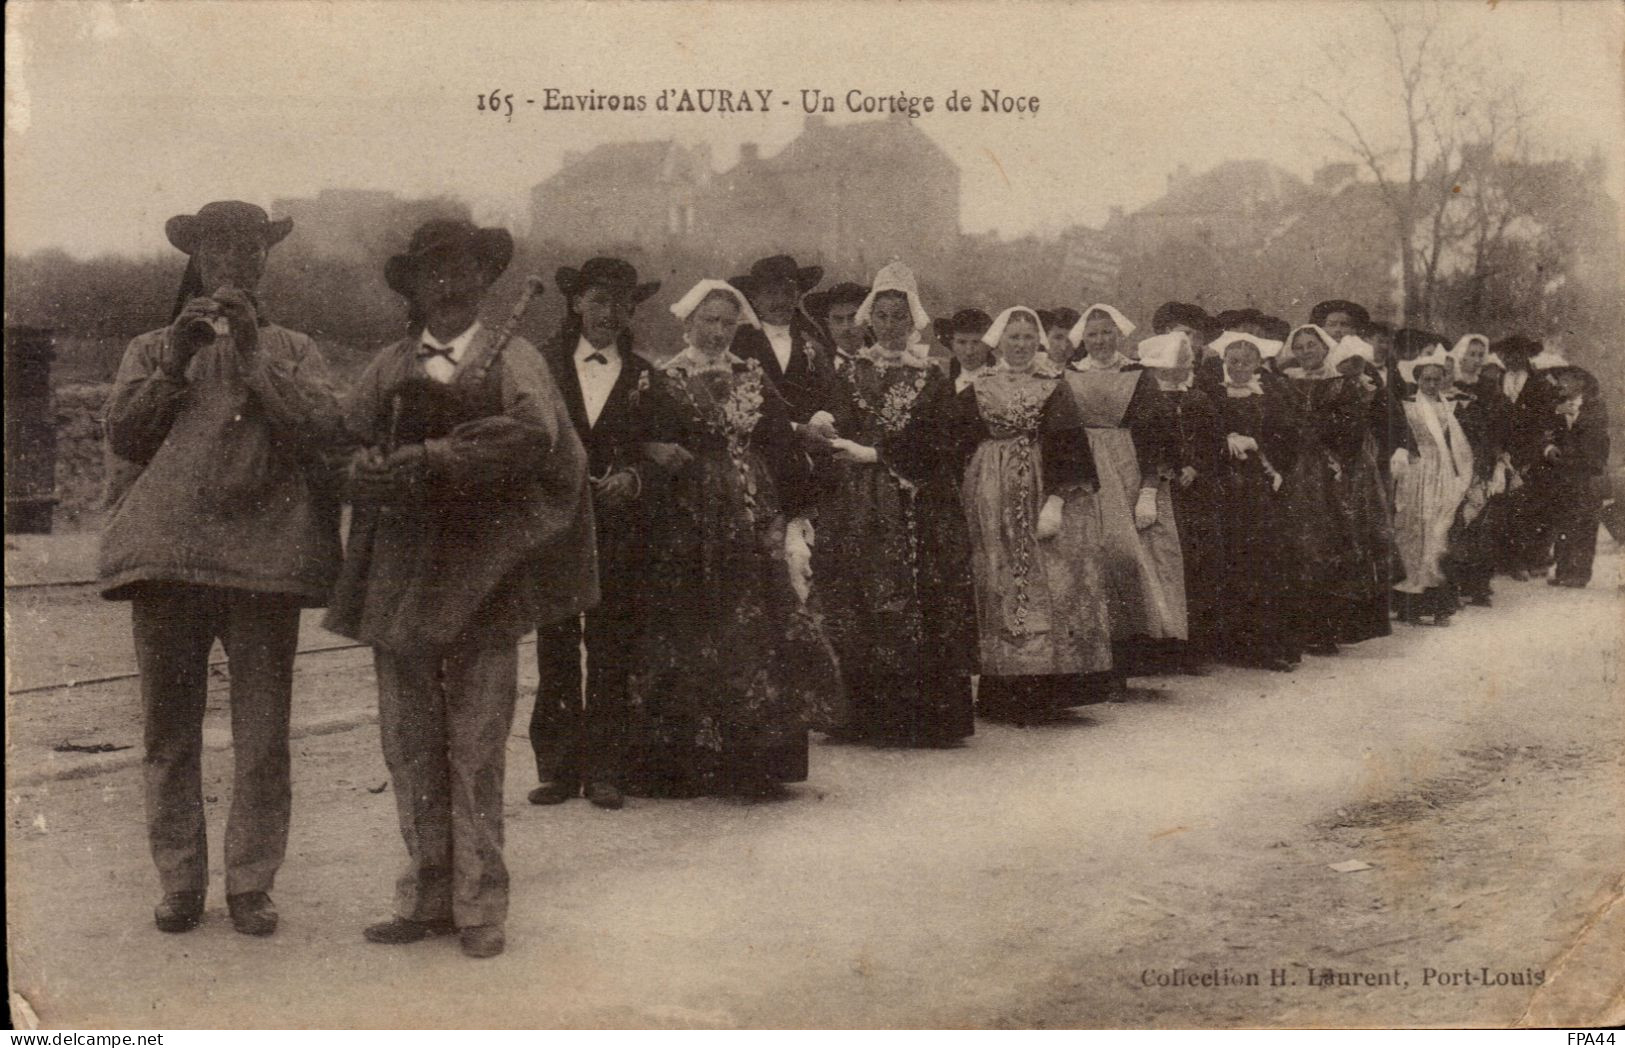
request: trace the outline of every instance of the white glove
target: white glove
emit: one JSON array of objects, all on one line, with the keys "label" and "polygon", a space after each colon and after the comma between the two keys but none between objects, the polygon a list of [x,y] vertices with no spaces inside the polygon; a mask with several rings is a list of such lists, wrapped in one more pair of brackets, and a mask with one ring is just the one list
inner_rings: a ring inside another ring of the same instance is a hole
[{"label": "white glove", "polygon": [[1410,463],[1409,452],[1403,448],[1398,448],[1393,452],[1390,462],[1390,472],[1397,477],[1402,475],[1408,470]]},{"label": "white glove", "polygon": [[815,545],[815,534],[814,529],[809,519],[805,517],[797,517],[792,520],[788,526],[787,531],[799,533],[801,539],[809,550]]},{"label": "white glove", "polygon": [[1142,530],[1155,524],[1158,518],[1157,509],[1157,488],[1141,487],[1134,510],[1134,519],[1136,528]]},{"label": "white glove", "polygon": [[1036,537],[1040,540],[1052,539],[1059,534],[1063,517],[1063,501],[1059,495],[1051,495],[1046,500],[1040,512],[1036,526]]},{"label": "white glove", "polygon": [[833,417],[828,411],[817,411],[810,418],[805,427],[818,436],[828,439],[834,439],[837,435]]},{"label": "white glove", "polygon": [[791,585],[801,603],[805,602],[809,596],[812,574],[810,541],[811,527],[806,518],[796,518],[786,527],[785,552]]},{"label": "white glove", "polygon": [[837,438],[830,441],[830,445],[841,459],[845,461],[862,464],[872,464],[878,461],[878,453],[875,448],[859,444],[844,438]]},{"label": "white glove", "polygon": [[1498,461],[1492,471],[1491,477],[1486,487],[1486,494],[1491,497],[1501,494],[1506,490],[1508,467],[1506,461]]},{"label": "white glove", "polygon": [[1258,447],[1256,440],[1251,437],[1235,433],[1229,433],[1226,439],[1228,449],[1230,454],[1237,459],[1243,459],[1249,451],[1256,451]]}]

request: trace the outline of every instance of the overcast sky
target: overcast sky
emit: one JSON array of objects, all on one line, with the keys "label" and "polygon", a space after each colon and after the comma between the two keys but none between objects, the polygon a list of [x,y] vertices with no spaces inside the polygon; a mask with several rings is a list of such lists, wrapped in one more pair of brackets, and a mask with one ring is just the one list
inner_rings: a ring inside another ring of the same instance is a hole
[{"label": "overcast sky", "polygon": [[[162,249],[162,220],[218,197],[270,201],[341,185],[462,196],[484,217],[528,229],[527,188],[557,170],[563,151],[621,139],[709,142],[719,170],[732,165],[744,140],[770,155],[801,130],[800,88],[937,96],[993,88],[1042,100],[1036,117],[933,113],[918,122],[962,167],[962,217],[966,231],[1049,232],[1075,222],[1100,223],[1114,203],[1132,210],[1157,198],[1180,162],[1197,172],[1229,158],[1265,158],[1303,176],[1339,154],[1324,134],[1325,116],[1299,94],[1305,80],[1360,95],[1360,118],[1376,127],[1392,109],[1382,103],[1384,40],[1373,11],[1361,3],[1217,2],[1166,3],[862,2],[473,3],[259,0],[243,3],[154,0],[137,4],[45,1],[6,4],[6,250],[61,246],[77,254]],[[1625,5],[1464,0],[1447,8],[1452,31],[1475,34],[1497,70],[1519,79],[1544,108],[1543,145],[1576,156],[1603,149],[1617,200],[1625,180],[1625,83],[1621,76]],[[545,113],[539,107],[545,88],[655,95],[667,87],[771,88],[775,102],[767,114]],[[476,94],[496,89],[539,100],[507,120],[475,111]],[[1349,45],[1340,65],[1321,60],[1322,45],[1339,36]]]}]

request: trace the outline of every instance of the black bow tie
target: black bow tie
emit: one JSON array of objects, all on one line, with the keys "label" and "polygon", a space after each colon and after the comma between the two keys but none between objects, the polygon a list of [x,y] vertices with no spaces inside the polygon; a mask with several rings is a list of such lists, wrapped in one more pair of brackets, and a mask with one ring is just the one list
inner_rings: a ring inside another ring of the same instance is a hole
[{"label": "black bow tie", "polygon": [[582,359],[586,362],[592,362],[607,365],[608,361],[607,357],[601,352],[595,351]]},{"label": "black bow tie", "polygon": [[425,343],[421,343],[418,349],[418,358],[424,360],[439,357],[455,364],[453,350],[449,347],[438,347]]}]

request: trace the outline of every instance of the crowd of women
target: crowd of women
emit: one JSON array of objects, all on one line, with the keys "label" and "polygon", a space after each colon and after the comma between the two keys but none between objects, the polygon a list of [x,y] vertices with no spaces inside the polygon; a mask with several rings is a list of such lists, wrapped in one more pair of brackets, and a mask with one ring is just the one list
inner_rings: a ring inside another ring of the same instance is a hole
[{"label": "crowd of women", "polygon": [[[1198,672],[1216,661],[1278,671],[1391,632],[1393,623],[1446,625],[1463,605],[1489,606],[1496,572],[1520,580],[1555,563],[1552,585],[1584,586],[1589,579],[1607,451],[1606,417],[1593,378],[1527,338],[1386,329],[1352,301],[1321,302],[1299,326],[1247,309],[1219,314],[1174,301],[1156,311],[1148,338],[1118,308],[965,310],[932,324],[907,265],[887,265],[868,287],[850,284],[811,294],[820,274],[783,256],[771,262],[790,291],[763,339],[761,276],[701,283],[673,308],[688,331],[685,347],[653,373],[656,416],[715,414],[706,436],[651,432],[650,440],[675,440],[709,463],[653,506],[650,634],[667,669],[681,650],[696,661],[655,685],[633,659],[634,704],[682,707],[684,731],[658,733],[756,789],[796,777],[757,759],[745,721],[796,718],[838,740],[948,747],[973,734],[974,715],[1028,724],[1124,693],[1128,676]],[[806,359],[798,376],[763,349],[785,329],[805,327],[806,340],[786,347]],[[630,775],[633,792],[705,788],[705,776],[651,781]],[[781,535],[793,595],[761,560],[777,553]],[[675,645],[666,634],[698,625],[710,633]],[[948,351],[948,367],[935,364],[931,339]],[[755,603],[737,588],[756,579]]]},{"label": "crowd of women", "polygon": [[1463,603],[1488,606],[1495,573],[1581,587],[1589,580],[1609,441],[1595,381],[1527,338],[1385,330],[1353,302],[1323,302],[1298,327],[1247,309],[1217,315],[1177,301],[1157,309],[1145,338],[1118,308],[962,310],[935,324],[906,264],[819,292],[823,271],[780,254],[738,277],[702,280],[671,305],[685,338],[653,363],[633,350],[633,313],[660,290],[623,259],[597,257],[554,274],[568,307],[560,331],[539,347],[514,334],[525,304],[494,329],[481,324],[482,302],[514,254],[508,231],[444,219],[424,223],[383,271],[407,305],[407,328],[339,398],[314,340],[270,322],[255,293],[270,251],[292,228],[244,201],[217,201],[164,227],[188,261],[171,322],[131,341],[107,410],[114,496],[99,563],[104,596],[129,601],[141,679],[149,841],[165,894],[153,914],[160,931],[187,932],[202,922],[209,873],[200,764],[211,647],[218,638],[229,655],[235,778],[225,846],[227,905],[239,933],[269,936],[279,923],[269,892],[285,853],[291,802],[288,724],[301,607],[326,607],[325,627],[373,647],[381,737],[409,862],[396,883],[394,917],[364,929],[369,942],[399,945],[455,931],[470,957],[502,953],[510,883],[502,852],[506,744],[516,705],[518,641],[535,630],[539,683],[529,729],[538,780],[530,802],[621,808],[625,796],[763,795],[809,776],[809,732],[875,745],[949,747],[973,735],[976,715],[1027,725],[1124,694],[1128,677],[1230,663],[1276,671],[1391,632],[1391,618],[1444,625]]}]

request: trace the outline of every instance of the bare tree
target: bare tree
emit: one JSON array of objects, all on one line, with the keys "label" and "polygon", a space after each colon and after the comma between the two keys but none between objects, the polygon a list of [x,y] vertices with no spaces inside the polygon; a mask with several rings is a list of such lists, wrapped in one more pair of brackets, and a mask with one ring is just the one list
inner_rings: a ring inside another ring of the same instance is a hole
[{"label": "bare tree", "polygon": [[[1511,198],[1495,189],[1491,175],[1499,151],[1526,131],[1530,107],[1515,87],[1498,85],[1479,61],[1477,40],[1450,30],[1437,3],[1377,7],[1385,80],[1379,104],[1358,93],[1373,86],[1367,79],[1340,74],[1354,67],[1350,57],[1370,50],[1369,44],[1339,42],[1328,54],[1339,74],[1330,84],[1307,83],[1304,90],[1323,107],[1329,118],[1328,133],[1339,148],[1353,156],[1374,178],[1390,220],[1400,264],[1405,324],[1429,323],[1436,289],[1464,240],[1476,238],[1480,264],[1511,218],[1502,204]],[[1460,198],[1468,182],[1480,187],[1475,208],[1462,209]]]}]

